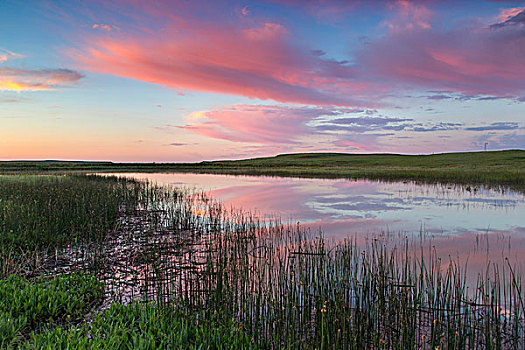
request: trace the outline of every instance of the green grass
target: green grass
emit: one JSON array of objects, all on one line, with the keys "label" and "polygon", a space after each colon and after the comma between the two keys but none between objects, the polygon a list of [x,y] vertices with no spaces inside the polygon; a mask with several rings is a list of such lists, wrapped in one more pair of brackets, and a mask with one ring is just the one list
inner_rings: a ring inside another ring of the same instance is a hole
[{"label": "green grass", "polygon": [[46,328],[53,327],[60,324],[68,324],[78,322],[88,313],[96,302],[100,300],[103,294],[103,284],[95,278],[80,273],[76,273],[71,275],[48,278],[40,278],[32,280],[28,280],[22,277],[12,275],[0,281],[0,349],[13,347],[31,333],[37,333]]},{"label": "green grass", "polygon": [[249,337],[232,321],[225,323],[218,322],[217,317],[198,321],[195,315],[186,315],[175,309],[153,303],[146,304],[134,303],[127,305],[116,303],[107,310],[98,315],[90,324],[85,324],[80,327],[60,327],[38,334],[34,334],[24,346],[31,349],[172,349],[247,349],[256,348]]},{"label": "green grass", "polygon": [[[25,262],[35,259],[38,252],[53,251],[68,244],[100,240],[112,229],[116,226],[120,210],[136,207],[137,184],[132,181],[90,176],[47,176],[26,175],[22,176],[0,176],[0,276],[12,273],[17,269],[22,268]],[[19,261],[14,261],[11,257],[18,257]]]},{"label": "green grass", "polygon": [[84,172],[88,171],[105,172],[149,172],[176,171],[231,174],[334,178],[364,178],[384,180],[410,180],[414,181],[509,186],[523,190],[525,186],[525,150],[509,150],[503,151],[450,153],[430,155],[363,154],[323,153],[306,153],[281,155],[274,157],[259,158],[233,161],[221,161],[194,163],[131,163],[89,162],[0,162],[0,173],[49,172]]},{"label": "green grass", "polygon": [[90,321],[86,323],[86,316],[101,299],[104,289],[103,284],[95,278],[81,273],[29,280],[18,276],[10,276],[0,281],[0,348],[57,349],[235,349],[243,348],[247,349],[255,347],[251,339],[233,320],[223,322],[217,314],[209,318],[199,320],[196,314],[184,314],[179,310],[166,305],[134,303],[130,304],[115,303],[108,309],[93,317]]},{"label": "green grass", "polygon": [[509,151],[453,153],[430,155],[405,155],[383,154],[368,155],[325,153],[311,153],[282,155],[274,157],[234,161],[201,163],[199,166],[210,171],[229,173],[287,176],[362,178],[385,180],[409,180],[427,182],[433,182],[505,185],[520,187],[525,187],[525,151],[514,150]]},{"label": "green grass", "polygon": [[106,179],[102,177],[64,176],[0,176],[0,245],[24,249],[34,249],[64,244],[82,238],[94,239],[103,235],[114,226],[119,213],[119,208],[132,194],[127,189],[125,180]]}]

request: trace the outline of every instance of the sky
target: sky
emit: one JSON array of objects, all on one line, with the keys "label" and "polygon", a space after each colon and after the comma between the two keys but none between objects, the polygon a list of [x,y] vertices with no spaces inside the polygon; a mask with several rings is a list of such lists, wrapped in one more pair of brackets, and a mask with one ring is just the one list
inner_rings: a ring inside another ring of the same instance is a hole
[{"label": "sky", "polygon": [[189,162],[220,159],[236,159],[302,152],[386,153],[416,154],[525,148],[525,1],[451,0],[271,0],[249,1],[227,0],[206,1],[196,0],[32,1],[0,0],[0,160],[31,159],[102,160],[121,162]]}]

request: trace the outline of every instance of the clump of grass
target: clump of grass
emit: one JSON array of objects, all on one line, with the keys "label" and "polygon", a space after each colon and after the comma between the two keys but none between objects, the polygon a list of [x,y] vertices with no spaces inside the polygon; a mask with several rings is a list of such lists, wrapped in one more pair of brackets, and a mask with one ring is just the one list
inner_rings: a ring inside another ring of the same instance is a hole
[{"label": "clump of grass", "polygon": [[523,285],[510,266],[490,266],[492,270],[480,276],[476,286],[468,286],[461,268],[452,262],[445,264],[430,251],[421,257],[408,255],[408,250],[390,250],[376,242],[362,250],[351,241],[332,243],[305,234],[301,229],[282,226],[255,229],[250,221],[240,224],[231,231],[217,234],[205,250],[206,263],[200,269],[181,271],[179,276],[184,282],[178,281],[171,297],[180,305],[210,313],[218,310],[223,317],[236,319],[257,340],[276,348],[341,348],[391,348],[395,349],[440,348],[500,348],[504,346],[519,348],[524,345],[524,312],[521,294]]},{"label": "clump of grass", "polygon": [[103,294],[103,284],[93,277],[80,273],[77,273],[65,276],[57,276],[50,278],[41,278],[30,280],[17,276],[10,276],[0,281],[0,348],[14,346],[17,342],[30,333],[38,332],[45,327],[52,327],[58,324],[78,322],[88,313],[96,302],[100,300]]},{"label": "clump of grass", "polygon": [[257,348],[244,331],[235,322],[231,321],[224,323],[220,322],[216,316],[203,320],[198,320],[196,315],[186,315],[175,309],[153,303],[143,304],[135,302],[130,304],[115,303],[111,307],[94,318],[90,324],[84,324],[80,327],[60,327],[38,334],[33,334],[24,347],[32,349],[64,348],[71,349],[235,349],[246,349]]},{"label": "clump of grass", "polygon": [[128,181],[114,178],[107,178],[91,176],[0,176],[0,222],[1,242],[2,246],[12,246],[22,248],[41,248],[73,242],[77,239],[88,238],[96,238],[102,236],[113,227],[119,214],[119,209],[131,195],[126,186]]}]

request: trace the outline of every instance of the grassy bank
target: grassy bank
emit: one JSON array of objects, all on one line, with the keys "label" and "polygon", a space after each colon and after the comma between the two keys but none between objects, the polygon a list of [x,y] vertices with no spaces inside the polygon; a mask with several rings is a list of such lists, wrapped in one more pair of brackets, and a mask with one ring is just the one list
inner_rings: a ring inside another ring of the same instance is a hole
[{"label": "grassy bank", "polygon": [[[36,261],[51,257],[50,265],[43,266],[38,274],[32,273],[31,266],[5,273],[0,279],[1,305],[1,322],[12,334],[3,344],[24,348],[69,348],[73,349],[116,348],[269,348],[427,349],[500,348],[519,349],[525,347],[525,326],[522,276],[514,266],[489,264],[474,285],[467,284],[466,267],[452,260],[442,261],[426,240],[402,240],[393,246],[378,240],[364,246],[351,239],[339,242],[325,240],[321,235],[275,221],[263,222],[249,213],[227,208],[202,193],[96,176],[0,177],[0,185],[4,187],[0,209],[23,220],[28,206],[35,206],[39,223],[65,217],[63,230],[77,232],[68,239],[51,239],[53,230],[44,231],[37,224],[22,224],[3,231],[14,236],[18,227],[26,232],[19,241],[7,240],[0,241],[3,248],[18,247],[3,257],[5,266],[17,266],[17,256],[33,250]],[[99,226],[98,215],[107,218],[107,224],[94,235],[87,224],[77,226],[76,216],[87,222]],[[77,198],[64,210],[53,198]],[[36,245],[32,240],[40,236],[45,237]]]},{"label": "grassy bank", "polygon": [[102,312],[95,317],[91,323],[78,326],[62,326],[39,333],[33,333],[30,338],[22,347],[30,349],[137,349],[144,350],[167,349],[256,349],[257,347],[237,323],[232,321],[224,323],[219,320],[217,316],[210,319],[197,321],[197,314],[184,314],[181,310],[163,306],[153,303],[144,304],[135,302],[130,304],[114,303],[109,309]]},{"label": "grassy bank", "polygon": [[0,239],[3,246],[7,245],[19,249],[40,249],[49,246],[53,248],[78,239],[93,239],[101,238],[113,226],[121,208],[135,207],[134,193],[127,188],[133,182],[99,177],[75,176],[3,176],[0,181]]},{"label": "grassy bank", "polygon": [[22,176],[0,176],[0,276],[30,270],[34,271],[36,266],[43,263],[42,256],[72,244],[78,245],[103,240],[107,233],[114,228],[121,211],[134,210],[137,204],[137,192],[140,187],[135,181],[89,176],[50,176],[24,175]]},{"label": "grassy bank", "polygon": [[5,349],[13,348],[23,343],[25,339],[60,325],[73,325],[84,320],[86,315],[103,295],[103,284],[92,277],[79,273],[66,276],[55,276],[51,278],[39,278],[31,280],[15,275],[11,275],[0,281],[0,348]]},{"label": "grassy bank", "polygon": [[234,161],[221,161],[194,163],[129,163],[51,162],[0,162],[0,172],[7,173],[76,172],[194,172],[227,174],[335,178],[364,178],[384,180],[409,180],[414,181],[511,186],[523,190],[525,186],[525,151],[519,150],[503,151],[452,153],[429,155],[361,154],[312,153],[281,155],[275,157],[259,158]]},{"label": "grassy bank", "polygon": [[11,276],[0,281],[0,348],[5,349],[185,349],[197,348],[210,349],[242,349],[256,348],[250,338],[232,321],[227,323],[217,322],[218,317],[198,322],[195,314],[185,314],[180,310],[152,303],[147,304],[138,302],[127,304],[115,302],[109,309],[93,314],[94,308],[103,296],[103,284],[93,277],[80,273],[29,280],[16,276]]}]

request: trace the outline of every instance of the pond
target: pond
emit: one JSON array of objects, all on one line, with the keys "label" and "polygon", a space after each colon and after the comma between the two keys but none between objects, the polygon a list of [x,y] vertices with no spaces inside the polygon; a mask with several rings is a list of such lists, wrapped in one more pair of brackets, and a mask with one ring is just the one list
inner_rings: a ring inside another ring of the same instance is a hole
[{"label": "pond", "polygon": [[325,237],[338,240],[350,237],[362,241],[382,239],[391,244],[398,244],[407,238],[425,240],[446,262],[450,259],[461,262],[469,261],[469,266],[481,271],[487,266],[487,262],[500,262],[507,257],[514,265],[525,266],[525,194],[514,191],[438,184],[433,185],[417,184],[409,182],[382,182],[366,180],[326,179],[316,179],[177,173],[128,173],[115,175],[129,177],[163,185],[169,185],[205,191],[228,206],[252,212],[264,218],[280,217],[284,223],[299,223],[313,231],[321,232]]}]

